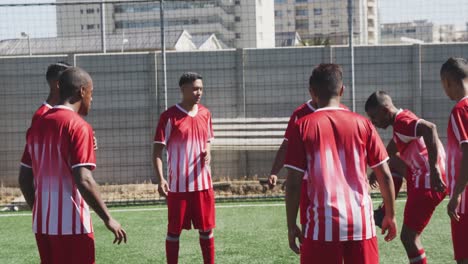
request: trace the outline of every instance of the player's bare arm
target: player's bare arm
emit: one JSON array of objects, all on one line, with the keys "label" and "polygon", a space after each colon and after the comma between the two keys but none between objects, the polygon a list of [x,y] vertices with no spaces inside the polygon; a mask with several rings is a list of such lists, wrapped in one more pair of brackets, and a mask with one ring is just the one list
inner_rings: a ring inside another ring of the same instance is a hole
[{"label": "player's bare arm", "polygon": [[454,189],[450,200],[447,206],[447,212],[450,217],[455,221],[459,221],[460,217],[457,211],[457,209],[460,204],[461,199],[461,195],[464,191],[468,183],[468,144],[466,143],[461,144],[462,156],[460,168],[460,172],[459,176],[456,181]]},{"label": "player's bare arm", "polygon": [[166,197],[169,191],[169,186],[163,175],[163,166],[162,155],[165,144],[156,143],[154,144],[153,145],[153,164],[155,171],[155,179],[153,179],[153,183],[158,184],[158,191],[160,195]]},{"label": "player's bare arm", "polygon": [[207,142],[205,151],[205,155],[204,160],[205,158],[205,163],[206,165],[210,165],[211,159],[211,143],[209,142]]},{"label": "player's bare arm", "polygon": [[271,189],[275,187],[277,183],[277,179],[278,179],[277,175],[284,165],[285,158],[287,150],[288,142],[287,140],[283,140],[283,141],[278,150],[276,154],[274,162],[271,169],[270,175],[268,179],[268,184],[270,188]]},{"label": "player's bare arm", "polygon": [[396,236],[397,232],[397,227],[395,215],[395,194],[393,181],[390,170],[388,165],[385,161],[384,163],[380,165],[373,168],[375,174],[380,187],[380,191],[382,195],[384,201],[385,207],[385,216],[382,222],[382,234],[388,233],[385,237],[385,241],[389,241],[393,240]]},{"label": "player's bare arm", "polygon": [[288,229],[288,233],[289,247],[298,255],[300,251],[296,241],[297,238],[301,244],[303,236],[301,230],[296,224],[300,200],[300,195],[302,180],[304,173],[294,169],[288,168],[288,173],[286,183],[286,197],[285,199],[286,203],[287,225]]},{"label": "player's bare arm", "polygon": [[26,201],[26,202],[31,209],[33,208],[35,197],[34,178],[32,169],[22,166],[20,168],[19,176],[18,181],[19,179],[19,185],[22,193]]},{"label": "player's bare arm", "polygon": [[430,122],[421,119],[418,123],[416,130],[416,135],[419,137],[423,137],[428,152],[429,166],[430,168],[431,186],[434,190],[440,192],[445,192],[446,186],[442,179],[440,169],[438,165],[439,155],[439,142],[437,130],[436,125]]},{"label": "player's bare arm", "polygon": [[94,179],[92,175],[91,170],[84,166],[80,166],[73,169],[73,174],[77,187],[84,199],[89,205],[103,221],[108,229],[114,234],[115,238],[113,243],[118,243],[119,245],[122,241],[126,244],[127,239],[125,230],[121,226],[115,219],[113,219],[108,210],[107,207],[101,198],[98,190],[98,186]]}]

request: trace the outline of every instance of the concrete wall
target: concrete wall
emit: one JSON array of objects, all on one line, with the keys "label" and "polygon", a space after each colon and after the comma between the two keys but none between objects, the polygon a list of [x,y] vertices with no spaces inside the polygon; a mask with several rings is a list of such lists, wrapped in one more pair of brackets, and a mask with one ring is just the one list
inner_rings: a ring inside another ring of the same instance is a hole
[{"label": "concrete wall", "polygon": [[[16,185],[19,161],[23,150],[25,133],[33,113],[46,97],[48,90],[45,80],[45,72],[48,64],[62,60],[73,62],[89,71],[94,79],[95,93],[91,112],[87,120],[94,126],[99,147],[97,151],[98,167],[94,175],[100,183],[130,183],[148,181],[152,173],[151,162],[151,148],[153,135],[159,115],[164,107],[164,90],[162,86],[161,56],[157,53],[16,57],[0,57],[0,183],[7,185]],[[349,52],[346,47],[306,47],[296,48],[227,50],[212,52],[171,52],[167,54],[167,99],[169,107],[179,101],[178,79],[183,71],[197,71],[204,76],[205,93],[202,103],[210,108],[215,118],[258,117],[288,117],[295,108],[308,99],[308,78],[313,67],[321,62],[336,62],[343,66],[346,89],[343,103],[351,107]],[[385,90],[391,94],[398,107],[411,109],[422,117],[437,124],[441,138],[445,141],[447,119],[453,103],[444,94],[439,81],[439,70],[442,63],[450,56],[462,56],[468,54],[468,44],[450,44],[446,45],[411,45],[356,47],[355,56],[356,111],[363,114],[365,101],[370,93],[378,89]],[[224,149],[213,151],[213,170],[214,178],[237,178],[268,175],[275,151],[255,149],[245,151]],[[390,131],[381,131],[385,142],[389,139]]]}]

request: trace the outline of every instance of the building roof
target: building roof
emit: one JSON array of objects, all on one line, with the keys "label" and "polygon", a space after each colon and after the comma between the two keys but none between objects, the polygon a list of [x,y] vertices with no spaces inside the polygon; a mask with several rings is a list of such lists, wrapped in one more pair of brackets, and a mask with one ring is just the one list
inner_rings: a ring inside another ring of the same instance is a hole
[{"label": "building roof", "polygon": [[302,40],[298,32],[280,32],[275,34],[275,41],[276,47],[296,46],[302,46]]},{"label": "building roof", "polygon": [[[93,53],[102,51],[101,35],[89,35],[87,36],[65,37],[35,38],[30,38],[31,54],[56,54],[79,53]],[[148,51],[161,49],[161,39],[159,31],[154,33],[138,33],[110,34],[106,36],[106,50],[109,52],[120,52],[123,46],[124,51]],[[166,40],[166,49],[183,51],[192,50],[196,50],[208,41],[219,42],[214,34],[200,43],[200,37],[194,37],[184,30],[168,31],[165,36]],[[28,41],[25,37],[20,39],[8,39],[0,41],[0,56],[11,55],[25,55],[29,54]],[[210,49],[223,49],[227,46],[221,45],[204,45]],[[197,44],[192,41],[196,40]]]}]

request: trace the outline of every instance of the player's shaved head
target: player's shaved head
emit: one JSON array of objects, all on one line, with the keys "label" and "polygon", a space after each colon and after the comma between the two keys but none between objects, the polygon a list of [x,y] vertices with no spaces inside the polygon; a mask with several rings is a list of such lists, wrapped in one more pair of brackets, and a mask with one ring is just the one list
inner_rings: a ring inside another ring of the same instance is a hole
[{"label": "player's shaved head", "polygon": [[365,111],[368,112],[372,109],[377,109],[375,108],[382,107],[386,108],[394,106],[393,105],[392,98],[384,91],[376,91],[369,96],[365,104]]},{"label": "player's shaved head", "polygon": [[49,82],[54,81],[58,81],[61,74],[67,69],[71,67],[68,63],[60,61],[61,62],[54,63],[48,66],[46,74],[46,80]]},{"label": "player's shaved head", "polygon": [[63,101],[68,99],[74,96],[79,93],[82,87],[87,87],[91,81],[90,75],[84,70],[78,67],[70,67],[61,74],[59,79],[60,95],[60,99]]},{"label": "player's shaved head", "polygon": [[321,64],[314,68],[309,80],[309,85],[310,89],[314,92],[317,97],[321,99],[327,100],[334,96],[339,96],[343,84],[342,77],[343,79],[342,68],[337,64]]},{"label": "player's shaved head", "polygon": [[458,82],[467,78],[468,76],[468,63],[466,59],[462,58],[457,58],[451,57],[443,64],[440,71],[440,75],[444,78],[447,78],[453,81],[457,81]]}]

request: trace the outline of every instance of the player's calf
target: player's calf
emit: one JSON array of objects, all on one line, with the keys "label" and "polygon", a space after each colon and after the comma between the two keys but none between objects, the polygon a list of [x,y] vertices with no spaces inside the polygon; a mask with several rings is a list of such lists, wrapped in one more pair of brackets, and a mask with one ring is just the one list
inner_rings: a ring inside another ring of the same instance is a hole
[{"label": "player's calf", "polygon": [[201,248],[204,261],[204,264],[214,264],[215,262],[215,254],[214,237],[213,230],[199,230],[199,238],[200,246]]},{"label": "player's calf", "polygon": [[421,243],[420,238],[420,233],[417,232],[407,227],[404,223],[400,237],[402,243],[406,251],[410,263],[419,264],[423,264],[427,263],[425,251]]},{"label": "player's calf", "polygon": [[166,238],[166,253],[167,263],[170,264],[177,264],[178,262],[179,242],[180,234],[173,234],[168,232]]}]

